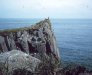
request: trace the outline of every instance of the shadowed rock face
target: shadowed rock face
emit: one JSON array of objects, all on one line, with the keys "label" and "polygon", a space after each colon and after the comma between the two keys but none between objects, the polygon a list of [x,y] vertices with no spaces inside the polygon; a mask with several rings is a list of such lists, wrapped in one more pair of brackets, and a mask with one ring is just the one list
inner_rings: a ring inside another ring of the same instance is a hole
[{"label": "shadowed rock face", "polygon": [[29,54],[35,55],[36,54],[44,55],[48,55],[52,54],[54,57],[58,59],[59,58],[59,54],[58,49],[56,44],[56,40],[53,33],[51,28],[51,24],[49,20],[50,19],[46,19],[38,23],[35,23],[37,24],[30,26],[32,27],[27,27],[18,29],[6,30],[0,31],[0,51],[1,53],[4,52],[10,51],[14,49],[19,50],[20,50]]},{"label": "shadowed rock face", "polygon": [[92,75],[92,71],[91,71],[85,67],[84,66],[76,65],[75,66],[71,65],[69,66],[68,66],[64,68],[63,67],[62,74],[63,75]]}]

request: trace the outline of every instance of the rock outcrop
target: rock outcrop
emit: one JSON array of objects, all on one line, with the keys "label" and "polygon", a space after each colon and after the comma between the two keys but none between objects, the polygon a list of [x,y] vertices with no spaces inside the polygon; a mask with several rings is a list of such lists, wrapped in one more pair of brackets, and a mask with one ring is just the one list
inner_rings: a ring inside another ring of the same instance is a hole
[{"label": "rock outcrop", "polygon": [[13,75],[11,74],[15,71],[13,70],[21,69],[25,69],[30,72],[35,72],[35,68],[42,62],[40,60],[34,57],[30,56],[30,55],[25,53],[18,50],[14,50],[0,54],[0,68],[4,74],[4,75],[8,75],[6,74],[11,75],[9,74]]},{"label": "rock outcrop", "polygon": [[54,55],[54,57],[58,59],[60,57],[59,54],[58,48],[56,44],[56,40],[52,30],[51,28],[51,24],[49,19],[46,19],[38,23],[36,23],[36,24],[29,27],[15,29],[9,30],[4,30],[0,31],[0,51],[1,53],[4,52],[10,51],[14,49],[18,50],[17,49],[27,53],[30,54],[34,54],[38,53],[36,54],[40,53],[45,54],[45,52],[48,56],[50,54]]},{"label": "rock outcrop", "polygon": [[92,75],[92,71],[83,66],[77,65],[72,65],[74,64],[70,65],[69,65],[63,68],[62,73],[62,75]]},{"label": "rock outcrop", "polygon": [[[50,75],[54,75],[52,74],[56,75],[54,73],[54,69],[58,68],[58,67],[60,63],[60,58],[59,51],[57,46],[55,37],[51,27],[51,24],[49,19],[44,19],[46,20],[40,21],[41,22],[34,24],[36,25],[32,25],[29,27],[20,28],[8,30],[0,30],[0,63],[3,65],[0,65],[0,72],[2,68],[4,68],[4,72],[3,71],[1,72],[0,73],[10,73],[10,74],[7,75],[16,75],[17,71],[19,73],[24,70],[24,72],[27,71],[27,73],[29,72],[29,75],[30,75],[30,72],[34,72],[34,71],[39,73],[39,75],[46,75],[44,74]],[[39,64],[40,66],[37,69],[37,67]],[[12,71],[14,74],[11,73]],[[30,69],[32,71],[29,71]],[[28,75],[26,74],[24,74],[24,75]],[[45,73],[44,71],[45,69]],[[7,74],[3,74],[5,75]]]}]

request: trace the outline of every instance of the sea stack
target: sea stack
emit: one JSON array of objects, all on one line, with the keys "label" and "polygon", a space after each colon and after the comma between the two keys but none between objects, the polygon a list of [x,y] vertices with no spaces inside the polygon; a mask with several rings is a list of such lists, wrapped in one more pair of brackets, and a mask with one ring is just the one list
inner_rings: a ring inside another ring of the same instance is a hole
[{"label": "sea stack", "polygon": [[[51,27],[51,23],[49,19],[44,19],[46,20],[43,20],[39,22],[34,25],[32,25],[29,27],[20,28],[14,29],[4,30],[0,30],[0,63],[4,64],[4,61],[3,63],[1,58],[4,58],[7,53],[10,55],[5,57],[10,58],[10,56],[16,55],[14,57],[16,57],[18,54],[16,54],[20,52],[23,55],[24,52],[24,56],[26,54],[29,56],[31,56],[35,58],[35,59],[40,61],[40,67],[37,68],[37,66],[35,72],[41,73],[40,75],[44,75],[42,73],[40,70],[41,68],[42,70],[41,66],[45,67],[46,66],[51,67],[49,66],[53,66],[53,71],[54,69],[54,68],[58,68],[58,64],[60,63],[60,57],[58,48],[56,43],[56,39],[53,32]],[[16,50],[15,53],[12,51],[14,50]],[[23,69],[21,68],[16,68],[19,69]],[[11,70],[15,70],[14,68]],[[14,59],[13,63],[15,60],[15,58]],[[10,53],[12,52],[13,52],[14,53]],[[22,57],[23,57],[23,56],[19,56]],[[33,72],[32,69],[31,71]],[[19,52],[17,52],[18,50]],[[11,59],[13,60],[13,58]],[[5,58],[4,60],[6,60]],[[22,61],[21,62],[22,64]],[[32,63],[33,65],[33,62]],[[39,72],[38,70],[39,69]]]}]

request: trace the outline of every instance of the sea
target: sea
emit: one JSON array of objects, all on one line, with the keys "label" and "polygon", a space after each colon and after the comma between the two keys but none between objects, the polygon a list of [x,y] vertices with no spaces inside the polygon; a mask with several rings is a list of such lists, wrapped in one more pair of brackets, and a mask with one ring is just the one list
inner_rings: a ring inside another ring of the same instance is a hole
[{"label": "sea", "polygon": [[[52,31],[53,29],[56,38],[58,47],[60,52],[61,62],[66,65],[69,64],[78,64],[86,67],[87,68],[91,69],[92,71],[92,19],[50,19],[51,21],[52,27]],[[0,19],[0,30],[7,29],[17,28],[31,26],[29,25],[33,25],[38,22],[44,19],[27,19],[19,18],[21,19],[15,18],[17,19],[10,18],[10,19],[8,18],[6,19]]]}]

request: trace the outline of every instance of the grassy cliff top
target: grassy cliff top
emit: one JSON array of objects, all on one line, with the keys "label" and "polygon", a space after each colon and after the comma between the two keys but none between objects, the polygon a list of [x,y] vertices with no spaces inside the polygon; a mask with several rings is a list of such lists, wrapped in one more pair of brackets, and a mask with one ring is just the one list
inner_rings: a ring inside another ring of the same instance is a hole
[{"label": "grassy cliff top", "polygon": [[44,20],[43,20],[33,25],[26,27],[20,28],[16,28],[10,29],[0,30],[0,34],[7,33],[16,32],[25,30],[32,29],[38,29],[45,26],[44,22],[45,24],[46,22],[49,23],[50,28],[51,28],[51,24],[49,18]]}]

